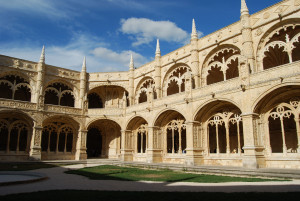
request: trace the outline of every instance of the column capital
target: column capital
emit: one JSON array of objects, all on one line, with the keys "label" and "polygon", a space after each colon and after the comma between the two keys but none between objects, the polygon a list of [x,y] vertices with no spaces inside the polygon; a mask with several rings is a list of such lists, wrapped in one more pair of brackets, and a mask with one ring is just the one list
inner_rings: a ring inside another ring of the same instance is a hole
[{"label": "column capital", "polygon": [[156,126],[147,126],[147,128],[156,129],[160,129],[160,127]]},{"label": "column capital", "polygon": [[259,116],[259,114],[255,113],[243,113],[242,112],[241,117],[253,117],[258,118]]},{"label": "column capital", "polygon": [[187,125],[200,124],[202,124],[200,122],[196,121],[188,121],[184,123]]}]

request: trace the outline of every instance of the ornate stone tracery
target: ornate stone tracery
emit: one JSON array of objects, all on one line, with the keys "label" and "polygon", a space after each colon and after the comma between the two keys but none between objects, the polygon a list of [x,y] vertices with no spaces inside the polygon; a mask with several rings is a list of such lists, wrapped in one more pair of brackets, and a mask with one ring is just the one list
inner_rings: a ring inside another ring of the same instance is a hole
[{"label": "ornate stone tracery", "polygon": [[212,84],[218,82],[227,80],[239,76],[239,68],[240,52],[237,48],[229,47],[224,47],[224,48],[211,55],[204,65],[204,70],[203,68],[202,75],[203,77],[206,81],[206,83],[202,83],[207,85]]}]

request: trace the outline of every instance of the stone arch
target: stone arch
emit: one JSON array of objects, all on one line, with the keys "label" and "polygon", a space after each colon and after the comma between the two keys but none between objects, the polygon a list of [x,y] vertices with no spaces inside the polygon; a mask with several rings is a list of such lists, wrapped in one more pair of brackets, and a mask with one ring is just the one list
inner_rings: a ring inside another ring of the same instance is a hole
[{"label": "stone arch", "polygon": [[41,143],[41,147],[42,151],[41,156],[42,160],[64,159],[70,160],[74,160],[75,158],[76,147],[80,125],[76,120],[68,116],[64,115],[54,115],[45,119],[42,123],[43,131],[42,129]]},{"label": "stone arch", "polygon": [[78,99],[78,95],[76,92],[76,87],[68,82],[60,79],[56,79],[49,82],[47,84],[44,90],[45,101],[45,104],[62,105],[62,106],[75,107],[76,100]]},{"label": "stone arch", "polygon": [[97,94],[100,98],[102,103],[102,108],[122,108],[128,106],[129,102],[128,97],[128,92],[123,86],[115,85],[99,85],[101,86],[94,87],[90,90],[89,90],[87,94],[89,95],[93,93]]},{"label": "stone arch", "polygon": [[159,115],[156,119],[153,126],[159,128],[159,132],[155,132],[157,133],[156,139],[158,148],[163,150],[164,155],[163,160],[164,161],[168,162],[172,157],[174,154],[178,156],[182,160],[184,160],[186,145],[186,118],[179,112],[175,110],[170,109],[162,112]]},{"label": "stone arch", "polygon": [[153,98],[156,99],[157,97],[156,91],[155,88],[155,83],[154,79],[148,76],[140,80],[138,84],[136,89],[135,94],[136,103],[140,103],[147,102],[148,100],[149,92],[152,92],[153,90]]},{"label": "stone arch", "polygon": [[116,159],[120,157],[121,143],[121,127],[118,123],[113,120],[107,119],[101,119],[101,118],[92,121],[88,123],[87,128],[88,131],[87,136],[86,143],[87,141],[87,152],[88,158],[94,157],[99,158],[99,157],[104,158],[114,158]]},{"label": "stone arch", "polygon": [[300,60],[300,19],[288,19],[280,22],[276,24],[269,29],[265,33],[261,38],[257,50],[257,71],[260,71],[296,61]]},{"label": "stone arch", "polygon": [[17,160],[28,159],[29,157],[30,143],[32,136],[33,119],[25,113],[13,110],[1,110],[0,113],[0,151],[1,157],[6,158],[6,155],[8,160],[12,160],[16,159]]},{"label": "stone arch", "polygon": [[299,94],[300,90],[300,85],[296,84],[288,83],[290,84],[280,85],[272,88],[265,93],[260,96],[255,103],[254,109],[253,111],[259,115],[260,131],[262,143],[264,144],[265,148],[265,152],[267,156],[275,154],[279,154],[279,156],[284,157],[292,154],[296,154],[300,152],[300,147],[298,146],[300,142],[300,127],[299,123],[300,113],[300,104],[299,97],[295,94]]},{"label": "stone arch", "polygon": [[30,102],[31,100],[32,91],[33,91],[29,81],[28,77],[21,73],[11,74],[14,72],[12,71],[5,73],[0,78],[0,97],[3,98],[17,100],[26,101]]},{"label": "stone arch", "polygon": [[203,104],[197,112],[193,121],[200,122],[200,129],[203,133],[203,138],[204,142],[203,146],[205,150],[206,155],[227,153],[225,154],[233,154],[233,156],[240,156],[243,152],[242,148],[244,143],[242,123],[241,111],[237,105],[231,102],[222,100],[216,100],[214,101],[210,101],[205,104]]},{"label": "stone arch", "polygon": [[[192,72],[192,71],[191,67],[184,63],[178,63],[169,68],[164,77],[162,86],[163,92],[162,90],[163,96],[165,96],[172,95],[177,93],[184,92],[185,90],[185,76],[187,73],[188,72]],[[195,82],[196,81],[192,80],[193,85],[192,88],[195,88]]]},{"label": "stone arch", "polygon": [[239,76],[239,63],[241,51],[237,46],[232,45],[228,44],[224,44],[217,47],[210,52],[206,57],[204,61],[201,74],[202,74],[202,85],[207,85],[223,81],[234,78]]},{"label": "stone arch", "polygon": [[133,146],[134,154],[133,158],[139,161],[141,160],[139,156],[142,154],[146,154],[148,147],[148,123],[143,117],[139,116],[135,116],[128,121],[128,123],[126,127],[127,132],[132,132],[133,136]]}]

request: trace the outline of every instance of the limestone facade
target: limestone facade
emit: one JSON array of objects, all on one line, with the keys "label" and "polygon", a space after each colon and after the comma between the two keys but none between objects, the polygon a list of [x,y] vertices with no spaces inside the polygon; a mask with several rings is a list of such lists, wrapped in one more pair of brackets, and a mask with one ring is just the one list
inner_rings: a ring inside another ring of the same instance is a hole
[{"label": "limestone facade", "polygon": [[241,20],[202,38],[198,38],[194,19],[192,25],[191,43],[161,57],[159,42],[155,54],[155,60],[135,69],[132,57],[128,72],[86,73],[85,58],[80,72],[45,64],[45,52],[44,48],[39,62],[33,62],[11,57],[0,55],[0,160],[84,160],[88,158],[112,158],[127,161],[159,162],[198,165],[242,166],[250,168],[268,167],[277,168],[300,168],[300,11],[300,0],[284,0],[250,16],[245,0],[242,0]]}]

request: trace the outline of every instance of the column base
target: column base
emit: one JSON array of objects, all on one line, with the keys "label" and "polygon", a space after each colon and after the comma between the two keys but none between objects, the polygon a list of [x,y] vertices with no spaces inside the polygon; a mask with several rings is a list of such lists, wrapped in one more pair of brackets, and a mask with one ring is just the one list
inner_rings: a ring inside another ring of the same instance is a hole
[{"label": "column base", "polygon": [[121,150],[121,160],[124,161],[133,161],[133,151],[131,150]]},{"label": "column base", "polygon": [[242,160],[243,164],[243,167],[253,169],[262,168],[260,167],[265,167],[265,161],[264,152],[263,154],[264,147],[244,147],[244,152],[245,152]]},{"label": "column base", "polygon": [[186,149],[186,153],[185,164],[189,166],[202,165],[203,165],[204,161],[203,160],[203,155],[204,149]]},{"label": "column base", "polygon": [[147,163],[161,163],[162,161],[162,150],[152,150],[148,149],[147,152]]},{"label": "column base", "polygon": [[29,160],[36,161],[40,161],[41,159],[41,147],[36,147],[32,148],[32,149],[29,156]]}]

